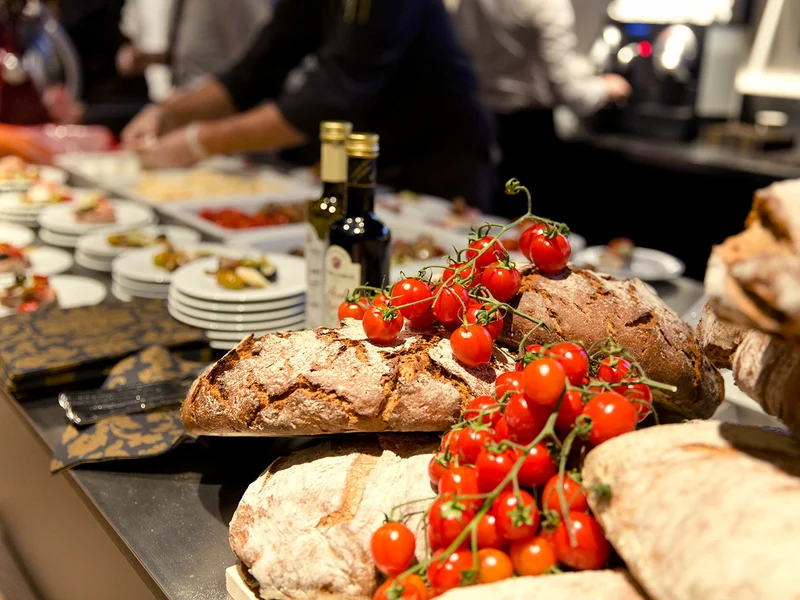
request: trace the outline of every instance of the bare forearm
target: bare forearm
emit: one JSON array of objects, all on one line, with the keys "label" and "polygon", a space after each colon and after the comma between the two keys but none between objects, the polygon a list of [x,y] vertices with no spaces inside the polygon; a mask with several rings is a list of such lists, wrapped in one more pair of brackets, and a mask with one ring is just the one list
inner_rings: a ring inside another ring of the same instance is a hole
[{"label": "bare forearm", "polygon": [[213,122],[203,123],[199,133],[199,141],[209,154],[222,154],[277,149],[299,145],[306,140],[306,136],[288,122],[274,103],[269,103],[246,112]]},{"label": "bare forearm", "polygon": [[170,130],[178,128],[195,121],[215,120],[230,116],[235,113],[236,109],[226,89],[217,81],[213,79],[197,89],[178,91],[162,103],[166,128]]}]

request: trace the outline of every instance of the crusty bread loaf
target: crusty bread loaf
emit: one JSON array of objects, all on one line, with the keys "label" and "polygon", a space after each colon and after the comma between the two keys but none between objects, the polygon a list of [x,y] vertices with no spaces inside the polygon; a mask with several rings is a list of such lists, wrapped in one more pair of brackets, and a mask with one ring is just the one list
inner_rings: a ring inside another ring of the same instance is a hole
[{"label": "crusty bread loaf", "polygon": [[258,340],[247,338],[212,367],[195,382],[182,406],[181,417],[188,431],[195,434],[280,436],[354,432],[405,431],[444,431],[455,423],[466,403],[475,396],[492,392],[497,373],[513,368],[513,359],[502,350],[496,349],[491,364],[469,370],[455,360],[446,334],[403,331],[395,345],[377,346],[367,341],[360,322],[350,320],[340,329],[320,329],[267,335]]},{"label": "crusty bread loaf", "polygon": [[[724,385],[720,374],[698,348],[691,328],[638,280],[619,281],[587,270],[573,269],[557,276],[546,276],[529,268],[523,272],[522,295],[516,300],[518,309],[545,321],[551,331],[539,328],[528,337],[529,343],[549,343],[566,340],[580,340],[588,344],[609,336],[633,355],[651,379],[676,386],[679,390],[674,394],[654,391],[654,401],[662,408],[687,418],[709,418],[724,398]],[[515,348],[533,328],[532,322],[516,315],[508,315],[501,339]]]},{"label": "crusty bread loaf", "polygon": [[[288,600],[319,598],[365,600],[372,597],[378,582],[369,547],[371,536],[394,506],[419,499],[420,507],[408,506],[407,511],[427,509],[433,499],[426,468],[438,441],[433,435],[371,435],[328,438],[325,444],[297,452],[272,464],[246,491],[230,523],[231,548],[259,589],[262,598]],[[424,538],[418,515],[406,522],[417,534],[418,558],[424,558]]]},{"label": "crusty bread loaf", "polygon": [[565,600],[569,599],[580,600],[584,599],[601,600],[646,600],[625,572],[608,570],[576,572],[534,577],[518,577],[491,584],[464,587],[451,590],[441,596],[442,600],[531,600]]},{"label": "crusty bread loaf", "polygon": [[716,315],[710,305],[706,304],[703,308],[703,312],[697,328],[697,338],[702,351],[718,369],[731,369],[733,356],[742,340],[746,336],[748,329],[736,324],[720,320]]},{"label": "crusty bread loaf", "polygon": [[586,487],[604,483],[611,487],[611,500],[601,500],[590,493],[590,503],[607,536],[635,578],[653,600],[797,600],[800,596],[800,577],[797,566],[800,553],[800,440],[774,431],[710,421],[661,426],[633,432],[608,441],[589,452],[582,473]]}]

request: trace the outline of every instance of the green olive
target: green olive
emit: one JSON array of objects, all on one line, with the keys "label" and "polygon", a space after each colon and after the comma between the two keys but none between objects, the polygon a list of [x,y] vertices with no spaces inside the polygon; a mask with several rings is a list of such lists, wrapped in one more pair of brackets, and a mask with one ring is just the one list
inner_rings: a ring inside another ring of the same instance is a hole
[{"label": "green olive", "polygon": [[163,252],[158,254],[154,258],[154,262],[155,266],[162,268],[166,268],[170,258],[170,252]]},{"label": "green olive", "polygon": [[253,259],[249,258],[239,259],[238,264],[239,266],[252,268],[257,269],[259,268],[259,262]]},{"label": "green olive", "polygon": [[220,285],[228,289],[237,290],[243,289],[245,286],[245,282],[235,274],[234,270],[225,269],[217,271],[217,280]]}]

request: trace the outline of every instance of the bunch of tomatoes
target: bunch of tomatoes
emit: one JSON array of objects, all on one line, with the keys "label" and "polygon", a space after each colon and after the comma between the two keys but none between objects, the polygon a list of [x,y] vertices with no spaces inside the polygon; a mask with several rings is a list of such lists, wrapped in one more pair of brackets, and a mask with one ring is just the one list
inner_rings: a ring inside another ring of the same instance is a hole
[{"label": "bunch of tomatoes", "polygon": [[[406,321],[415,329],[424,331],[438,322],[450,331],[451,347],[456,358],[467,367],[475,367],[488,363],[492,357],[494,340],[500,335],[506,310],[514,310],[507,304],[520,290],[521,276],[498,236],[479,234],[442,273],[441,283],[433,283],[423,277],[425,269],[418,278],[405,278],[394,285],[388,293],[379,293],[374,298],[358,295],[347,297],[338,308],[338,319],[353,318],[361,321],[368,339],[377,344],[391,344],[396,340]],[[520,249],[543,273],[553,274],[561,272],[566,266],[571,254],[569,242],[559,227],[537,222],[524,231],[520,239]]]},{"label": "bunch of tomatoes", "polygon": [[374,600],[425,600],[459,586],[500,581],[515,576],[533,576],[570,570],[590,570],[604,567],[612,551],[599,524],[589,512],[588,494],[609,494],[609,489],[584,489],[578,468],[587,449],[635,429],[651,410],[652,392],[641,368],[625,359],[623,351],[609,344],[590,354],[581,344],[568,342],[544,346],[531,344],[521,350],[515,370],[497,376],[494,394],[477,397],[469,402],[459,423],[444,435],[438,452],[429,463],[429,477],[437,495],[424,518],[429,559],[415,564],[416,535],[401,521],[388,521],[372,536],[371,549],[376,566],[388,579],[375,593]]}]

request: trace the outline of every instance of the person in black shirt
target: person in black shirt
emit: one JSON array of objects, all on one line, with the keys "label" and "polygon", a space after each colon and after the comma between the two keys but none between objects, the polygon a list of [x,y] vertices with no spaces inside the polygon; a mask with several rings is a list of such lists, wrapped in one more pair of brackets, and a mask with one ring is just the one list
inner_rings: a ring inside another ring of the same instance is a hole
[{"label": "person in black shirt", "polygon": [[[280,0],[270,23],[264,28],[254,46],[234,68],[196,90],[181,92],[160,105],[147,107],[123,132],[123,143],[137,149],[145,165],[165,167],[187,166],[210,154],[288,148],[315,139],[322,120],[351,120],[357,130],[380,133],[382,151],[379,170],[382,181],[397,188],[449,197],[464,196],[471,204],[487,209],[490,130],[488,117],[476,100],[476,83],[470,64],[458,44],[442,0]],[[318,65],[307,72],[304,83],[296,90],[284,91],[286,76],[310,54],[315,54]]]}]

